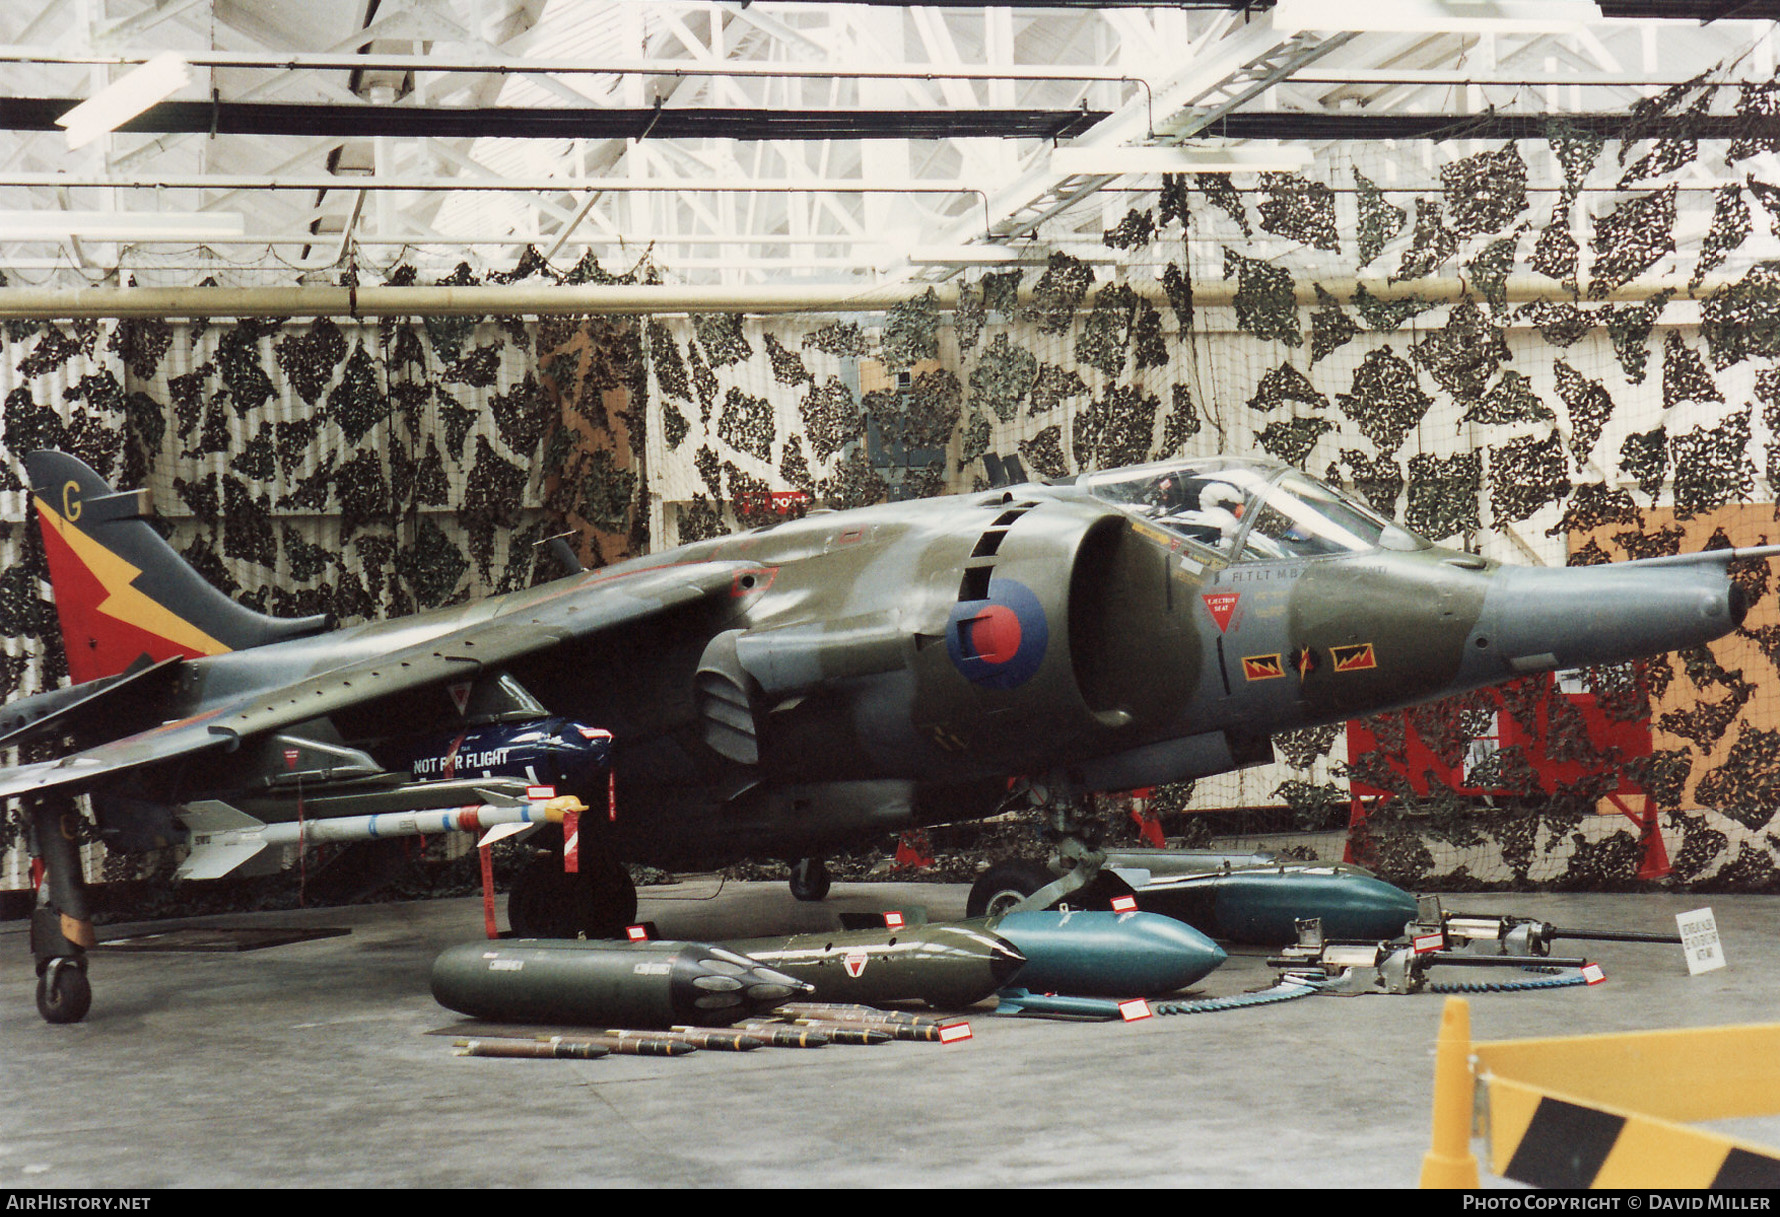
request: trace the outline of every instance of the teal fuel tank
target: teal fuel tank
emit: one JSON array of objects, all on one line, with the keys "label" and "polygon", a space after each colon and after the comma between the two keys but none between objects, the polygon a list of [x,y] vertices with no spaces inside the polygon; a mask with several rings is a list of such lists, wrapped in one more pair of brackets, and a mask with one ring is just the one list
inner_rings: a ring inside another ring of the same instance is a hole
[{"label": "teal fuel tank", "polygon": [[1128,997],[1170,994],[1199,980],[1225,961],[1227,953],[1205,934],[1178,919],[1154,913],[1046,910],[1011,913],[986,922],[994,932],[1012,944],[1028,960],[1009,983],[1034,992],[1087,996]]},{"label": "teal fuel tank", "polygon": [[1381,940],[1399,937],[1417,912],[1414,896],[1358,867],[1341,864],[1285,864],[1204,874],[1167,876],[1133,888],[1138,909],[1178,919],[1216,939],[1244,944],[1282,945],[1297,941],[1295,921],[1302,918],[1320,917],[1326,938],[1344,940]]}]

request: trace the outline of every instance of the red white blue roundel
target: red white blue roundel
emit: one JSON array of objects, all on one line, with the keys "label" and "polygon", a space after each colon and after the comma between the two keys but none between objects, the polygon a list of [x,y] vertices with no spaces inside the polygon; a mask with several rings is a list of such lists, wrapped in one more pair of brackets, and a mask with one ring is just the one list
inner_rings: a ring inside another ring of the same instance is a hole
[{"label": "red white blue roundel", "polygon": [[957,669],[974,683],[995,689],[1011,689],[1024,683],[1037,672],[1048,646],[1048,623],[1037,596],[1023,584],[1007,579],[992,579],[987,599],[961,602],[951,612],[946,635],[949,656]]}]

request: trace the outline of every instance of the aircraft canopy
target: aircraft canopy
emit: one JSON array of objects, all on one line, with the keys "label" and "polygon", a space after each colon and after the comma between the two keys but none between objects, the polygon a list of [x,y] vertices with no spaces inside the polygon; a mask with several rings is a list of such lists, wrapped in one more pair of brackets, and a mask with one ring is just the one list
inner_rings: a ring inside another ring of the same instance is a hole
[{"label": "aircraft canopy", "polygon": [[1158,463],[1081,477],[1079,484],[1096,498],[1143,516],[1171,533],[1240,561],[1264,561],[1328,556],[1383,548],[1401,550],[1425,547],[1429,543],[1379,515],[1352,496],[1286,466],[1238,458],[1216,457]]}]

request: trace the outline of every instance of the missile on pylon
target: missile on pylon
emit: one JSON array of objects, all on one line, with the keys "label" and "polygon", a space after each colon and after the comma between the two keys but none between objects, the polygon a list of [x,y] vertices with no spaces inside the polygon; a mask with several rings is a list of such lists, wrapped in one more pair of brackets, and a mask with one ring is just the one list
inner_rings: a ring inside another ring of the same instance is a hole
[{"label": "missile on pylon", "polygon": [[877,1004],[917,999],[937,1008],[959,1009],[981,1001],[1003,986],[1026,961],[1024,957],[1004,939],[977,925],[921,924],[894,929],[858,930],[754,939],[725,943],[732,949],[810,985],[810,1001]]},{"label": "missile on pylon", "polygon": [[723,1026],[767,1011],[809,992],[811,986],[733,951],[703,943],[648,941],[519,940],[458,945],[439,954],[432,967],[432,992],[441,1005],[480,1019],[668,1029],[678,1025]]},{"label": "missile on pylon", "polygon": [[226,803],[212,799],[184,805],[179,816],[190,833],[190,850],[174,877],[178,879],[217,879],[247,864],[268,847],[358,841],[459,831],[480,832],[500,826],[561,823],[568,812],[585,812],[588,808],[575,796],[558,796],[545,799],[468,805],[458,807],[330,817],[302,821],[264,822]]}]

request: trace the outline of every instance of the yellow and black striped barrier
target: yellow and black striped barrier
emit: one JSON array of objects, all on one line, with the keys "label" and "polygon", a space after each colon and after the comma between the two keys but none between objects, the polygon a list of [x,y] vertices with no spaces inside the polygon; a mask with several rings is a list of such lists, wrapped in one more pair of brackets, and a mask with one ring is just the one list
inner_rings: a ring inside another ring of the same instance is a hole
[{"label": "yellow and black striped barrier", "polygon": [[[1479,1175],[1468,1144],[1474,1128],[1488,1137],[1491,1173],[1535,1186],[1558,1188],[1780,1188],[1780,1152],[1689,1125],[1703,1121],[1780,1114],[1780,1025],[1732,1026],[1470,1044],[1468,1008],[1461,998],[1448,999],[1436,1063],[1433,1146],[1424,1162],[1423,1187],[1476,1187]],[[1486,1102],[1474,1101],[1479,1083]]]}]

